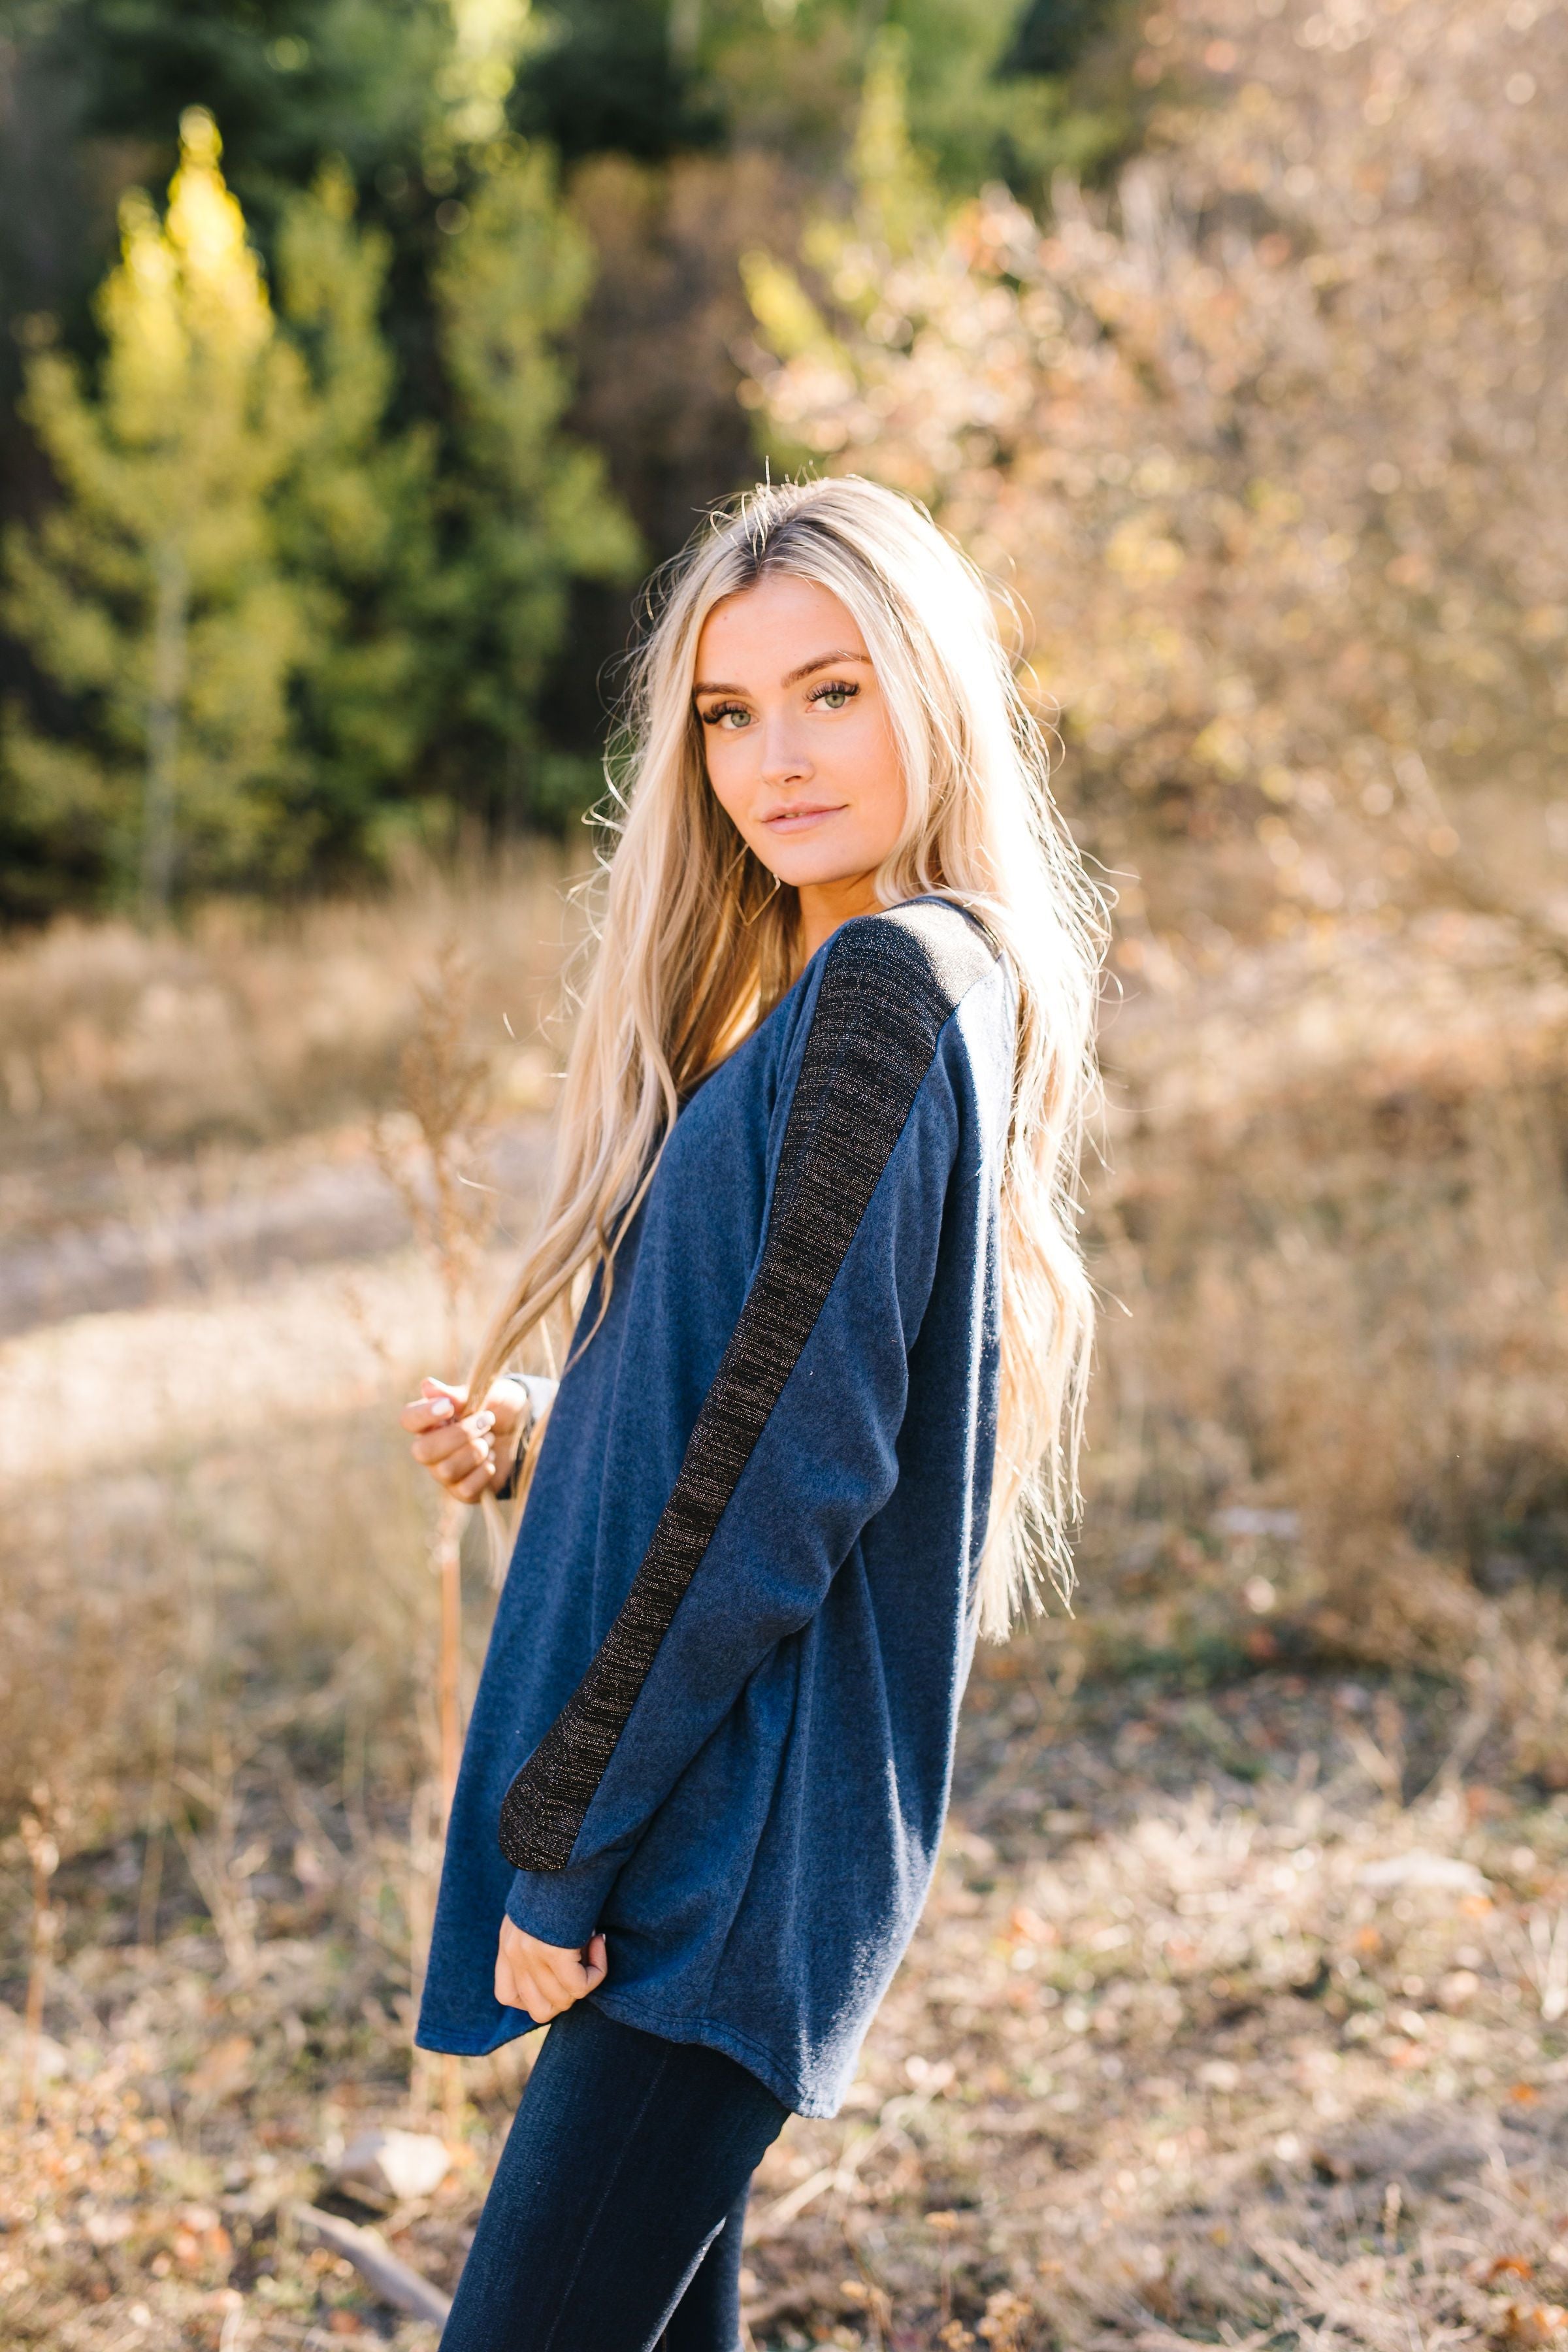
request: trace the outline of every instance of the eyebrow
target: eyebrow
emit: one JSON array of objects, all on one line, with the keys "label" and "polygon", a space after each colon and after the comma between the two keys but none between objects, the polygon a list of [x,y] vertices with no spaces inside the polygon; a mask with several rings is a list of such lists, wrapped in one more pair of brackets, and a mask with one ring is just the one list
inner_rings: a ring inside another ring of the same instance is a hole
[{"label": "eyebrow", "polygon": [[[841,649],[826,652],[813,658],[789,673],[781,682],[784,688],[790,687],[819,670],[841,663],[856,663],[869,667],[869,655]],[[699,696],[722,694],[742,695],[748,690],[742,687],[724,683],[700,682],[694,684],[692,693]]]}]

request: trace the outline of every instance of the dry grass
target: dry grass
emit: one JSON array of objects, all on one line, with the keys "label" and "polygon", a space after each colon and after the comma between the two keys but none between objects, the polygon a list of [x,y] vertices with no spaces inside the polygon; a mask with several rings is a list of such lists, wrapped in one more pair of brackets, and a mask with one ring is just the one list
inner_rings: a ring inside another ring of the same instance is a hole
[{"label": "dry grass", "polygon": [[[1081,1607],[981,1664],[964,1723],[954,1822],[938,1887],[838,2122],[791,2125],[759,2181],[747,2289],[757,2346],[1092,2347],[1568,2345],[1568,1604],[1556,1586],[1564,1507],[1561,989],[1494,932],[1465,925],[1427,935],[1350,937],[1194,976],[1150,950],[1109,1037],[1118,1137],[1097,1201],[1104,1278],[1133,1311],[1109,1322]],[[391,1424],[402,1381],[447,1348],[441,1281],[405,1246],[347,1269],[332,1262],[33,1328],[4,1347],[0,1792],[7,1832],[40,1791],[63,1818],[36,2122],[20,2120],[34,1885],[18,1836],[0,1891],[0,2339],[19,2347],[430,2345],[295,2231],[291,2207],[324,2192],[335,2146],[368,2120],[410,2120],[409,2012],[428,1883],[438,1616],[429,1510]],[[450,2284],[528,2058],[517,2050],[468,2069],[461,2145],[442,2189],[381,2219],[406,2259]],[[500,892],[468,926],[489,971],[527,900]],[[85,1149],[86,1125],[49,1128],[40,1109],[22,1181]],[[364,1076],[323,1116],[362,1133],[382,1079]],[[489,1604],[479,1557],[465,1578],[470,1673]],[[414,932],[392,1005],[363,1040],[404,1034]],[[296,1172],[317,1147],[303,1136],[253,1163]],[[543,970],[545,950],[519,937],[510,970]]]},{"label": "dry grass", "polygon": [[[1086,1642],[1064,1622],[984,1664],[967,1719],[953,1833],[921,1934],[879,2022],[847,2115],[833,2125],[794,2124],[763,2168],[749,2266],[758,2344],[959,2345],[990,2324],[992,2342],[1068,2347],[1249,2341],[1321,2346],[1507,2341],[1509,2305],[1548,2308],[1563,2296],[1568,2162],[1559,2143],[1568,2059],[1568,1806],[1511,1782],[1507,1725],[1471,1734],[1471,1692],[1408,1677],[1316,1678],[1270,1668],[1245,1682],[1086,1674]],[[5,2128],[7,2341],[70,2347],[112,2342],[295,2346],[340,2326],[416,2346],[291,2231],[290,2206],[320,2194],[334,2147],[367,2119],[407,2119],[412,1796],[427,1773],[434,1590],[423,1566],[421,1507],[379,1422],[353,1415],[326,1429],[281,1431],[265,1475],[247,1447],[154,1465],[161,1510],[150,1519],[146,1480],[115,1477],[76,1498],[112,1559],[179,1601],[139,1663],[165,1707],[119,1716],[116,1783],[87,1848],[63,1873],[64,1957],[51,1987],[41,2123]],[[518,2084],[517,2053],[467,2070],[470,2105],[462,2160],[441,2192],[383,2221],[405,2254],[449,2282]],[[64,1533],[57,1497],[17,1531],[47,1554]],[[1231,1564],[1231,1638],[1246,1637],[1245,1543]],[[7,1941],[19,1956],[26,1930],[26,1882],[15,1874]],[[151,1914],[149,1815],[170,1822]]]},{"label": "dry grass", "polygon": [[552,1007],[563,950],[578,936],[578,917],[563,897],[563,869],[541,848],[461,882],[421,873],[387,898],[304,906],[294,918],[226,902],[197,916],[186,930],[149,936],[129,924],[63,922],[0,955],[0,1152],[10,1173],[4,1208],[9,1223],[58,1212],[61,1166],[75,1172],[85,1152],[100,1164],[76,1176],[85,1191],[95,1174],[100,1193],[124,1190],[126,1150],[150,1160],[214,1145],[248,1149],[363,1117],[396,1100],[398,1056],[417,1019],[416,984],[455,930],[476,976],[476,1031],[503,1098],[535,1105],[552,1056],[539,1024]]},{"label": "dry grass", "polygon": [[[1568,1821],[1475,1805],[1452,1786],[1409,1810],[1383,1796],[1324,1701],[1288,1678],[1269,1677],[1215,1709],[1146,1694],[1142,1706],[1061,1703],[1026,1666],[1016,1684],[1042,1710],[999,1776],[973,1786],[918,1947],[880,2018],[847,2125],[801,2127],[784,2167],[803,2176],[772,2208],[791,2236],[779,2249],[764,2207],[757,2258],[763,2305],[803,2313],[801,2269],[848,2327],[880,2297],[889,2342],[942,2342],[944,2316],[994,2341],[1152,2347],[1182,2342],[1394,2346],[1487,2340],[1510,2297],[1550,2302],[1563,2289],[1563,2032],[1542,2024],[1542,1926],[1559,1933]],[[1420,1885],[1418,1856],[1473,1862],[1468,1890]],[[986,1690],[974,1733],[1008,1722],[1003,1685]]]},{"label": "dry grass", "polygon": [[1568,1136],[1568,983],[1503,925],[1448,913],[1401,932],[1339,928],[1192,976],[1138,951],[1141,992],[1108,1025],[1115,1160],[1096,1194],[1104,1285],[1131,1312],[1110,1317],[1100,1388],[1099,1494],[1129,1517],[1202,1528],[1222,1506],[1294,1511],[1303,1540],[1289,1572],[1292,1602],[1331,1650],[1456,1668],[1481,1637],[1483,1597],[1527,1583],[1562,1560],[1568,1545],[1568,1203],[1562,1175]]}]

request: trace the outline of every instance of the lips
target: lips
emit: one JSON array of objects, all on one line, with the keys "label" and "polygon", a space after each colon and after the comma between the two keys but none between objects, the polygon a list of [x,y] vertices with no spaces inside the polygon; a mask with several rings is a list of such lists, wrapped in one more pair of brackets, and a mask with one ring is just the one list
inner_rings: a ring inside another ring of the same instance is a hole
[{"label": "lips", "polygon": [[777,835],[787,835],[806,829],[841,813],[843,804],[803,804],[784,809],[762,820],[764,826]]}]

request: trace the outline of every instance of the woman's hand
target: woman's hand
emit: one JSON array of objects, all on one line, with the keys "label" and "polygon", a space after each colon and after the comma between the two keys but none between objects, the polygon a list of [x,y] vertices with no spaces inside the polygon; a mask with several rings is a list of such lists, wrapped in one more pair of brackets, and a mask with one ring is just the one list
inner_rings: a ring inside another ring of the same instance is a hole
[{"label": "woman's hand", "polygon": [[494,1979],[495,1998],[501,2005],[522,2010],[538,2023],[547,2022],[591,1992],[604,1980],[607,1971],[605,1938],[602,1933],[593,1935],[585,1951],[551,1946],[526,1933],[507,1917],[501,1924]]},{"label": "woman's hand", "polygon": [[471,1505],[504,1481],[528,1408],[526,1394],[517,1384],[502,1378],[493,1383],[481,1409],[466,1413],[467,1391],[429,1377],[422,1381],[419,1395],[402,1409],[400,1425],[413,1435],[412,1454],[458,1500]]}]

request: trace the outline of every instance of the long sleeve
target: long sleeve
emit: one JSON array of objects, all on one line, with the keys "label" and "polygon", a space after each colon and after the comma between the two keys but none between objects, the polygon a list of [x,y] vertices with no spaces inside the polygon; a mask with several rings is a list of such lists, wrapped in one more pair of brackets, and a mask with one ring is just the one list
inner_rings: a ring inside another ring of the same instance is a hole
[{"label": "long sleeve", "polygon": [[931,1293],[950,1177],[960,1141],[960,1108],[942,1039],[954,1006],[994,956],[979,928],[930,905],[847,926],[829,944],[790,1104],[760,1256],[735,1329],[698,1413],[673,1489],[621,1608],[578,1687],[510,1786],[500,1813],[501,1851],[518,1868],[506,1910],[516,1923],[552,1944],[582,1944],[647,1826],[773,1650],[812,1620],[862,1530],[886,1504],[898,1480],[910,1353]]}]

